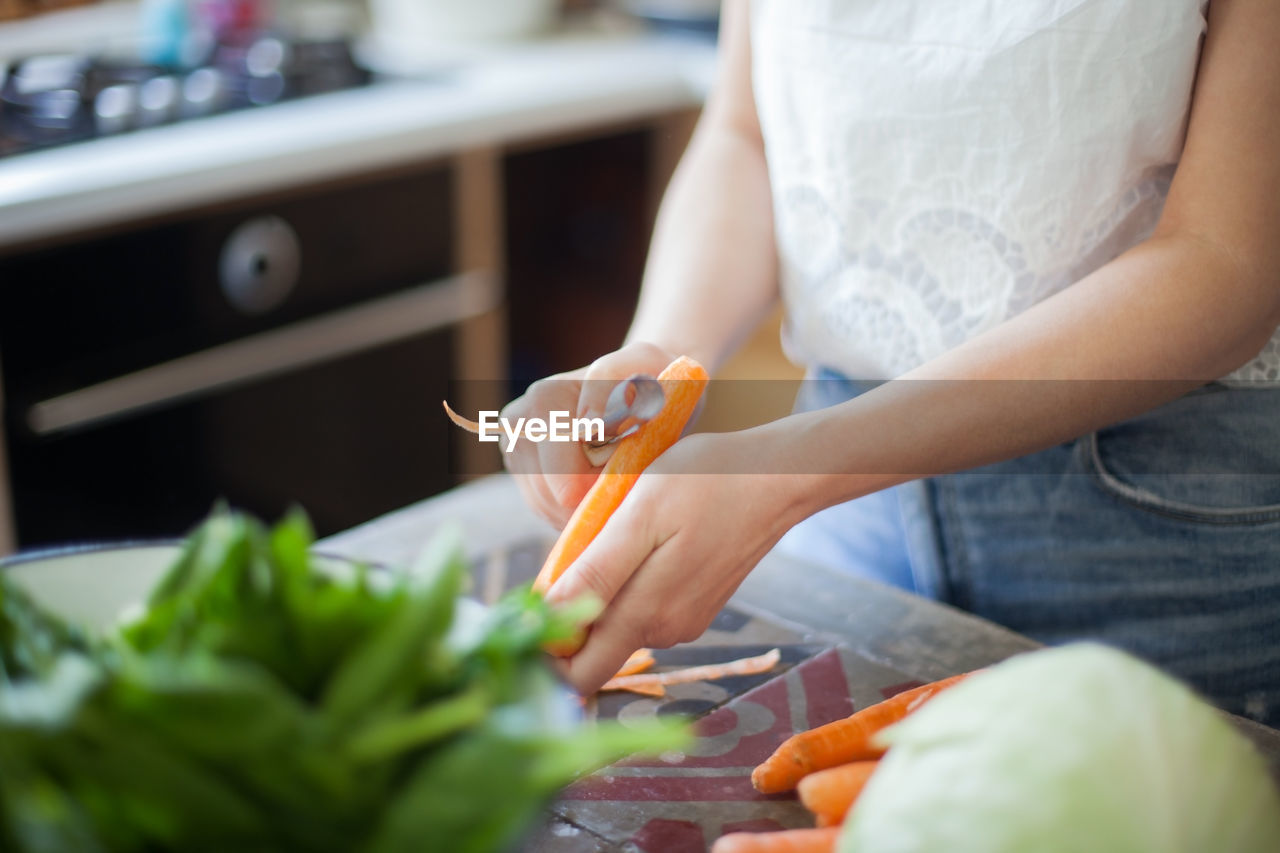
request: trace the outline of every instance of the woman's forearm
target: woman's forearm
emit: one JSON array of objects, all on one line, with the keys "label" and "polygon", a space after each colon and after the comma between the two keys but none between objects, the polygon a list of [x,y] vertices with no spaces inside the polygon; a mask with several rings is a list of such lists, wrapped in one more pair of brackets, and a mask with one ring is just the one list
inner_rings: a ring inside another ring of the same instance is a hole
[{"label": "woman's forearm", "polygon": [[764,150],[751,87],[749,29],[746,2],[732,0],[724,4],[719,77],[694,137],[674,176],[659,213],[637,313],[627,340],[647,341],[671,352],[688,354],[713,369],[752,331],[777,300],[777,260],[773,231],[771,194]]},{"label": "woman's forearm", "polygon": [[1058,295],[902,377],[834,409],[788,419],[776,425],[790,458],[775,464],[816,475],[796,484],[802,515],[868,492],[919,477],[967,469],[1035,452],[1151,409],[1228,372],[1255,357],[1280,320],[1280,304],[1274,283],[1201,240],[1186,234],[1149,240]]}]

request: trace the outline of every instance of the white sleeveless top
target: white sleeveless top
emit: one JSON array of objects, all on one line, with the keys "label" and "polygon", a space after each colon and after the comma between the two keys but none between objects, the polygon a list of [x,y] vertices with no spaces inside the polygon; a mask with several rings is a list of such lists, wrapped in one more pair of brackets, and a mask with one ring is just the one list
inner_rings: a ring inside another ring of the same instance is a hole
[{"label": "white sleeveless top", "polygon": [[[772,185],[786,319],[783,342],[792,359],[867,379],[894,378],[1072,284],[1148,236],[1157,222],[1182,146],[1208,0],[752,0],[753,81]],[[1280,332],[1256,359],[1228,378],[1280,380]]]}]

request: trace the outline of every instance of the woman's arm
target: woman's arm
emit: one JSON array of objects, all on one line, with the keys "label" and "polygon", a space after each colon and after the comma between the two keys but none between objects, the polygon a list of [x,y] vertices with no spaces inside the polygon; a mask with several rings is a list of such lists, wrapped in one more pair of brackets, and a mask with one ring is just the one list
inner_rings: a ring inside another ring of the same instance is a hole
[{"label": "woman's arm", "polygon": [[[1150,409],[1245,363],[1258,352],[1280,322],[1280,51],[1280,5],[1271,0],[1213,0],[1208,34],[1199,70],[1185,149],[1159,227],[1150,239],[1066,290],[904,377],[835,408],[792,417],[742,433],[686,438],[654,464],[595,541],[550,593],[570,597],[588,589],[609,603],[582,650],[569,664],[569,678],[582,689],[595,689],[635,647],[666,645],[698,636],[753,565],[793,523],[826,506],[913,478],[969,468],[1034,452]],[[740,476],[705,475],[738,470]]]},{"label": "woman's arm", "polygon": [[763,142],[751,85],[750,26],[747,0],[728,0],[723,4],[719,76],[689,147],[667,191],[657,221],[639,306],[627,340],[650,342],[669,352],[691,355],[713,371],[760,322],[777,299],[778,287],[770,189]]},{"label": "woman's arm", "polygon": [[[747,0],[725,0],[718,76],[692,141],[665,196],[656,228],[637,315],[624,348],[599,358],[590,366],[538,382],[503,411],[506,417],[545,416],[550,410],[602,413],[613,383],[635,373],[657,374],[677,354],[689,354],[713,370],[759,322],[777,298],[777,263],[773,240],[771,200],[763,145],[752,92]],[[531,508],[554,524],[563,525],[598,475],[576,443],[527,443],[503,457]]]}]

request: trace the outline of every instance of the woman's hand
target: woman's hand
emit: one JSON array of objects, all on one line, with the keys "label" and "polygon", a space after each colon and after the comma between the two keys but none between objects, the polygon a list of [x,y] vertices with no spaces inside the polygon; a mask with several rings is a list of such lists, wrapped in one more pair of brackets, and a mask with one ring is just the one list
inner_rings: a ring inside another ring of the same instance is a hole
[{"label": "woman's hand", "polygon": [[[501,416],[513,422],[518,418],[547,418],[550,411],[569,411],[572,417],[596,417],[603,414],[609,393],[616,383],[638,373],[657,376],[676,356],[653,345],[637,342],[602,357],[585,368],[540,380],[504,408]],[[578,443],[544,441],[539,443],[520,442],[512,452],[503,454],[505,467],[513,474],[528,504],[540,515],[559,528],[563,527],[577,505],[598,476],[600,468],[592,466]]]},{"label": "woman's hand", "polygon": [[735,433],[686,436],[646,470],[598,536],[547,594],[550,600],[569,600],[591,593],[607,604],[582,649],[565,663],[567,679],[587,696],[616,672],[631,652],[640,647],[666,647],[698,638],[750,571],[792,525],[804,517],[804,476],[764,472],[773,451],[767,430],[753,430]]}]

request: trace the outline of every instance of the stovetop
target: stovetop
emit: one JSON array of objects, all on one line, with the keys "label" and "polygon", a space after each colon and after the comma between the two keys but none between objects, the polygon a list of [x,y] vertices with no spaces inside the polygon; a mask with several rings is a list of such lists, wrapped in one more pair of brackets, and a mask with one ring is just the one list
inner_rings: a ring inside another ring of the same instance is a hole
[{"label": "stovetop", "polygon": [[210,49],[203,60],[183,69],[90,56],[62,55],[32,56],[0,68],[0,157],[244,109],[257,108],[316,94],[366,86],[373,76],[355,60],[349,43],[344,40],[299,40],[266,30],[219,42]]}]

